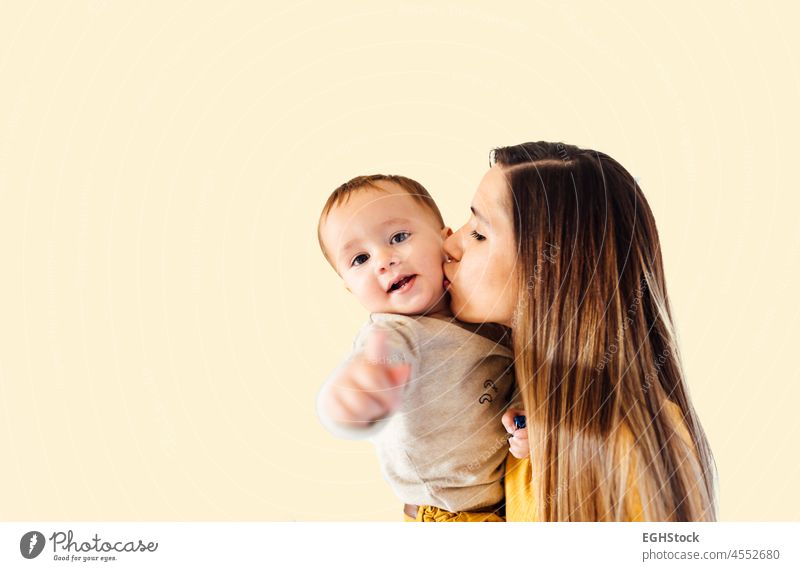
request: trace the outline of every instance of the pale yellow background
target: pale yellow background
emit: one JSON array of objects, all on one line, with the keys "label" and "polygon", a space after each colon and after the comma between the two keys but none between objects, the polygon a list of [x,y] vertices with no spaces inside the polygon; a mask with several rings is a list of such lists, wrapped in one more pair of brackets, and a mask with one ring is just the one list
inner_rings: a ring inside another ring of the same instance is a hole
[{"label": "pale yellow background", "polygon": [[400,520],[400,506],[382,479],[370,443],[335,440],[316,422],[313,401],[322,379],[346,352],[365,313],[346,293],[317,250],[314,224],[325,197],[334,187],[355,174],[386,172],[408,174],[430,188],[450,225],[462,224],[491,147],[545,138],[605,150],[637,176],[656,214],[690,391],[717,457],[723,520],[796,520],[800,515],[798,328],[797,280],[800,275],[798,104],[800,100],[798,13],[779,3],[533,2],[504,3],[350,2],[95,2],[11,2],[0,7],[0,405],[0,518],[4,520]]}]

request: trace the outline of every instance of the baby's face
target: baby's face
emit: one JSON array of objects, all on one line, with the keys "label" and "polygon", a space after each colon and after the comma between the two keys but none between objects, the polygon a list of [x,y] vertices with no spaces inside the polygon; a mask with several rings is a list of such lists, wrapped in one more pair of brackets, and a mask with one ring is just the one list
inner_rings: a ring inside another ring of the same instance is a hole
[{"label": "baby's face", "polygon": [[331,261],[347,287],[368,311],[411,315],[443,311],[448,307],[443,284],[443,243],[447,229],[439,229],[436,217],[407,193],[389,181],[379,181],[382,191],[366,188],[351,194],[348,201],[332,209],[321,227],[321,236]]}]

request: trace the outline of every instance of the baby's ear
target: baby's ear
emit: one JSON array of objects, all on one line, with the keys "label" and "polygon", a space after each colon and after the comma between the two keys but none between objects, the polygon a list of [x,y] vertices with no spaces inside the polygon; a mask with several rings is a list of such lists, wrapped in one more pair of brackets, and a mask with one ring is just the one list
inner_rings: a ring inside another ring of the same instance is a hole
[{"label": "baby's ear", "polygon": [[453,232],[451,228],[446,226],[441,230],[442,238],[446,240],[449,236],[453,234]]}]

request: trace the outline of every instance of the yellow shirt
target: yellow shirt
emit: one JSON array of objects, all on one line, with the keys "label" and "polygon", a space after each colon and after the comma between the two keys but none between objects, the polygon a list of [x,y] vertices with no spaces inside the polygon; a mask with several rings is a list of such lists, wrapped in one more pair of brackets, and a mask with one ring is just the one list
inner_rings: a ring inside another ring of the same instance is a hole
[{"label": "yellow shirt", "polygon": [[[506,462],[505,486],[506,500],[506,521],[536,521],[534,483],[530,458],[517,459],[509,453]],[[643,521],[643,511],[637,488],[635,484],[635,454],[629,472],[627,487],[629,491],[626,501],[627,521]],[[692,446],[691,437],[685,424],[679,407],[671,401],[667,401],[667,409],[671,417],[679,427],[679,432],[686,443]]]}]

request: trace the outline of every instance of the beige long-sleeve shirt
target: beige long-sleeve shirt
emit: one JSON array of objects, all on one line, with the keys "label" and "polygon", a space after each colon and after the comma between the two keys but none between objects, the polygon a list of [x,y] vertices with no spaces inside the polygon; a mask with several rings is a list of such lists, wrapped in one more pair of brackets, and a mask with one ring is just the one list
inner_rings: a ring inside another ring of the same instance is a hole
[{"label": "beige long-sleeve shirt", "polygon": [[319,405],[330,382],[326,381],[318,395],[317,408],[322,424],[337,437],[369,439],[376,447],[383,475],[403,503],[435,506],[451,511],[468,511],[495,504],[503,499],[502,477],[508,448],[506,432],[500,419],[512,400],[521,409],[521,400],[515,392],[511,352],[503,345],[479,334],[487,329],[449,319],[376,313],[362,329],[354,343],[354,354],[362,351],[367,338],[374,328],[380,327],[386,331],[388,360],[411,363],[411,371],[401,406],[390,416],[362,429],[342,426],[324,415]]}]

